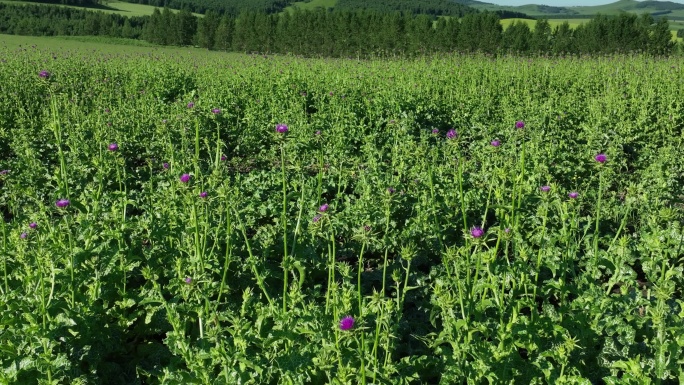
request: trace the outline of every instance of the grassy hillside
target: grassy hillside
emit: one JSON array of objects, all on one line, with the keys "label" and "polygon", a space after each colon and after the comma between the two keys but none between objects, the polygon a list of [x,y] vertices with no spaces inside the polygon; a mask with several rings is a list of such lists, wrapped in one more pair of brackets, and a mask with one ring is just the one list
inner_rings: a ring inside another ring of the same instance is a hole
[{"label": "grassy hillside", "polygon": [[[147,5],[137,4],[113,0],[104,2],[100,7],[88,7],[85,9],[90,9],[96,11],[101,11],[105,13],[119,14],[125,16],[146,16],[151,15],[155,7]],[[0,0],[1,3],[16,4],[29,4],[31,5],[42,4],[38,2],[19,1],[11,0]],[[47,5],[51,5],[70,8],[80,9],[84,9],[84,7],[66,5],[46,4]],[[199,17],[204,16],[199,14],[193,14]],[[171,10],[174,12],[179,12],[176,10]]]},{"label": "grassy hillside", "polygon": [[326,9],[335,6],[338,0],[312,0],[310,1],[305,1],[295,2],[292,6],[285,8],[285,11],[291,11],[295,9],[310,10],[320,8]]},{"label": "grassy hillside", "polygon": [[502,6],[478,1],[462,0],[457,2],[482,10],[496,11],[501,10],[506,10],[525,13],[531,16],[544,17],[590,17],[598,13],[611,15],[623,12],[661,14],[671,19],[679,18],[684,19],[684,4],[680,4],[667,1],[649,1],[621,0],[608,4],[596,6],[559,7],[554,6],[530,4],[521,6]]}]

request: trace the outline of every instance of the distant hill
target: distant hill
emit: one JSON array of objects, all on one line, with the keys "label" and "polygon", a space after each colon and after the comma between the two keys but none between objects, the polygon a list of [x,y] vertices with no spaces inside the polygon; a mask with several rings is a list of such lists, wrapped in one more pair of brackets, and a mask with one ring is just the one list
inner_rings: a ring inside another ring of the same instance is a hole
[{"label": "distant hill", "polygon": [[[498,11],[509,11],[525,13],[530,16],[549,18],[590,18],[597,14],[614,15],[624,12],[641,14],[642,13],[649,13],[655,16],[665,16],[671,20],[684,20],[684,4],[675,3],[670,1],[650,1],[620,0],[610,4],[595,6],[584,6],[564,7],[548,5],[531,4],[520,6],[501,6],[481,1],[471,0],[452,0],[457,3],[475,8],[479,10]],[[548,0],[549,4],[554,1]]]}]

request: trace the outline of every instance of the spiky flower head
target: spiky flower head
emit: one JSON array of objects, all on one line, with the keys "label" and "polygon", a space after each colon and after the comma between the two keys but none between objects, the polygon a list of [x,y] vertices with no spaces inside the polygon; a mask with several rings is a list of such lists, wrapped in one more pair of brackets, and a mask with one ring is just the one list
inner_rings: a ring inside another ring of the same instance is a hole
[{"label": "spiky flower head", "polygon": [[326,212],[328,210],[329,206],[327,203],[325,204],[324,204],[319,207],[319,211],[322,212]]},{"label": "spiky flower head", "polygon": [[339,324],[340,329],[344,331],[346,331],[352,329],[355,321],[354,318],[348,315],[343,318],[342,319]]},{"label": "spiky flower head", "polygon": [[452,139],[457,137],[457,132],[453,129],[449,129],[446,135],[447,139]]},{"label": "spiky flower head", "polygon": [[168,169],[170,168],[170,164],[168,162],[164,162],[162,166],[163,166],[164,169]]},{"label": "spiky flower head", "polygon": [[190,101],[192,102],[187,103],[187,108],[190,109],[194,108],[195,105],[194,102]]},{"label": "spiky flower head", "polygon": [[495,147],[499,147],[501,143],[500,142],[499,140],[494,140],[490,142],[491,146]]},{"label": "spiky flower head", "polygon": [[183,183],[188,183],[190,181],[191,177],[190,175],[186,173],[181,175],[180,180]]},{"label": "spiky flower head", "polygon": [[607,161],[607,157],[605,154],[601,153],[600,153],[595,156],[595,160],[599,163],[603,164],[604,163]]},{"label": "spiky flower head", "polygon": [[579,193],[573,191],[568,194],[569,198],[574,199],[576,199],[579,195]]},{"label": "spiky flower head", "polygon": [[484,231],[481,227],[477,226],[471,228],[470,233],[473,238],[479,238],[483,236],[484,235]]},{"label": "spiky flower head", "polygon": [[516,120],[515,126],[517,129],[521,129],[525,127],[525,122],[521,120],[517,121]]},{"label": "spiky flower head", "polygon": [[316,214],[312,219],[313,222],[316,223],[320,221],[322,217],[320,214]]},{"label": "spiky flower head", "polygon": [[549,192],[551,188],[550,186],[546,185],[540,187],[540,191],[545,192]]},{"label": "spiky flower head", "polygon": [[29,225],[30,228],[32,229],[36,229],[37,227],[37,223],[35,222],[31,222]]},{"label": "spiky flower head", "polygon": [[218,108],[215,108],[211,110],[212,113],[216,115],[220,114],[221,112],[222,111]]},{"label": "spiky flower head", "polygon": [[59,208],[65,208],[69,206],[70,202],[68,199],[60,199],[54,204]]},{"label": "spiky flower head", "polygon": [[114,152],[119,150],[119,148],[118,144],[114,142],[114,143],[109,144],[108,149],[110,151]]},{"label": "spiky flower head", "polygon": [[22,232],[20,235],[20,238],[23,239],[27,238],[28,234],[26,232]]},{"label": "spiky flower head", "polygon": [[226,155],[222,155],[220,159],[221,161],[225,161],[227,160],[227,156]]},{"label": "spiky flower head", "polygon": [[205,191],[201,192],[199,194],[200,199],[201,198],[206,198],[208,195],[209,194]]},{"label": "spiky flower head", "polygon": [[51,74],[47,71],[45,70],[43,70],[39,72],[39,77],[45,79],[49,78]]},{"label": "spiky flower head", "polygon": [[188,276],[189,277],[185,277],[184,282],[187,284],[191,284],[192,282],[192,278]]},{"label": "spiky flower head", "polygon": [[276,125],[276,132],[279,133],[283,134],[288,132],[289,129],[287,125],[282,123]]}]

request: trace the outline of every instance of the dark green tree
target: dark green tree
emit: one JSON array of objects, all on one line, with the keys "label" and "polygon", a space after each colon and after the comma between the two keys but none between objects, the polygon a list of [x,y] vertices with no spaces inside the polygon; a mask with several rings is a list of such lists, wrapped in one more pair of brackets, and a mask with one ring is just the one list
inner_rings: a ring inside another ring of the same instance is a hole
[{"label": "dark green tree", "polygon": [[547,19],[538,19],[531,36],[530,45],[530,50],[535,53],[545,53],[549,52],[551,44],[551,40],[552,32],[551,27]]},{"label": "dark green tree", "polygon": [[174,17],[178,20],[175,26],[176,35],[175,44],[185,46],[193,44],[193,39],[195,35],[197,28],[197,18],[190,12],[188,8],[184,8]]},{"label": "dark green tree", "polygon": [[502,46],[505,51],[520,54],[525,53],[530,50],[530,43],[532,38],[532,34],[528,25],[525,21],[514,21],[514,22],[503,31],[502,38]]}]

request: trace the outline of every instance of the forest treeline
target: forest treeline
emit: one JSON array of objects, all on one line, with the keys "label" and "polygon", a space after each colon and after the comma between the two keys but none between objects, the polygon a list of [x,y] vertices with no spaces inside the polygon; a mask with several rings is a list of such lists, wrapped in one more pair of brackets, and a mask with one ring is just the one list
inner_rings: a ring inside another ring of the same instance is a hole
[{"label": "forest treeline", "polygon": [[655,19],[649,14],[638,15],[625,13],[615,16],[599,15],[574,29],[566,22],[553,28],[547,20],[538,20],[534,28],[530,28],[526,22],[517,21],[504,30],[497,14],[485,12],[469,13],[459,18],[372,11],[330,11],[324,10],[287,12],[279,14],[267,14],[260,12],[243,12],[236,17],[208,10],[203,18],[197,18],[187,8],[175,13],[168,8],[156,9],[151,16],[131,18],[118,15],[47,6],[18,6],[0,3],[0,33],[31,35],[97,35],[141,39],[161,45],[196,46],[217,50],[257,53],[275,53],[311,56],[343,57],[404,55],[411,56],[443,52],[482,52],[492,54],[510,53],[539,55],[596,54],[643,52],[655,55],[669,55],[675,51],[667,19]]}]

